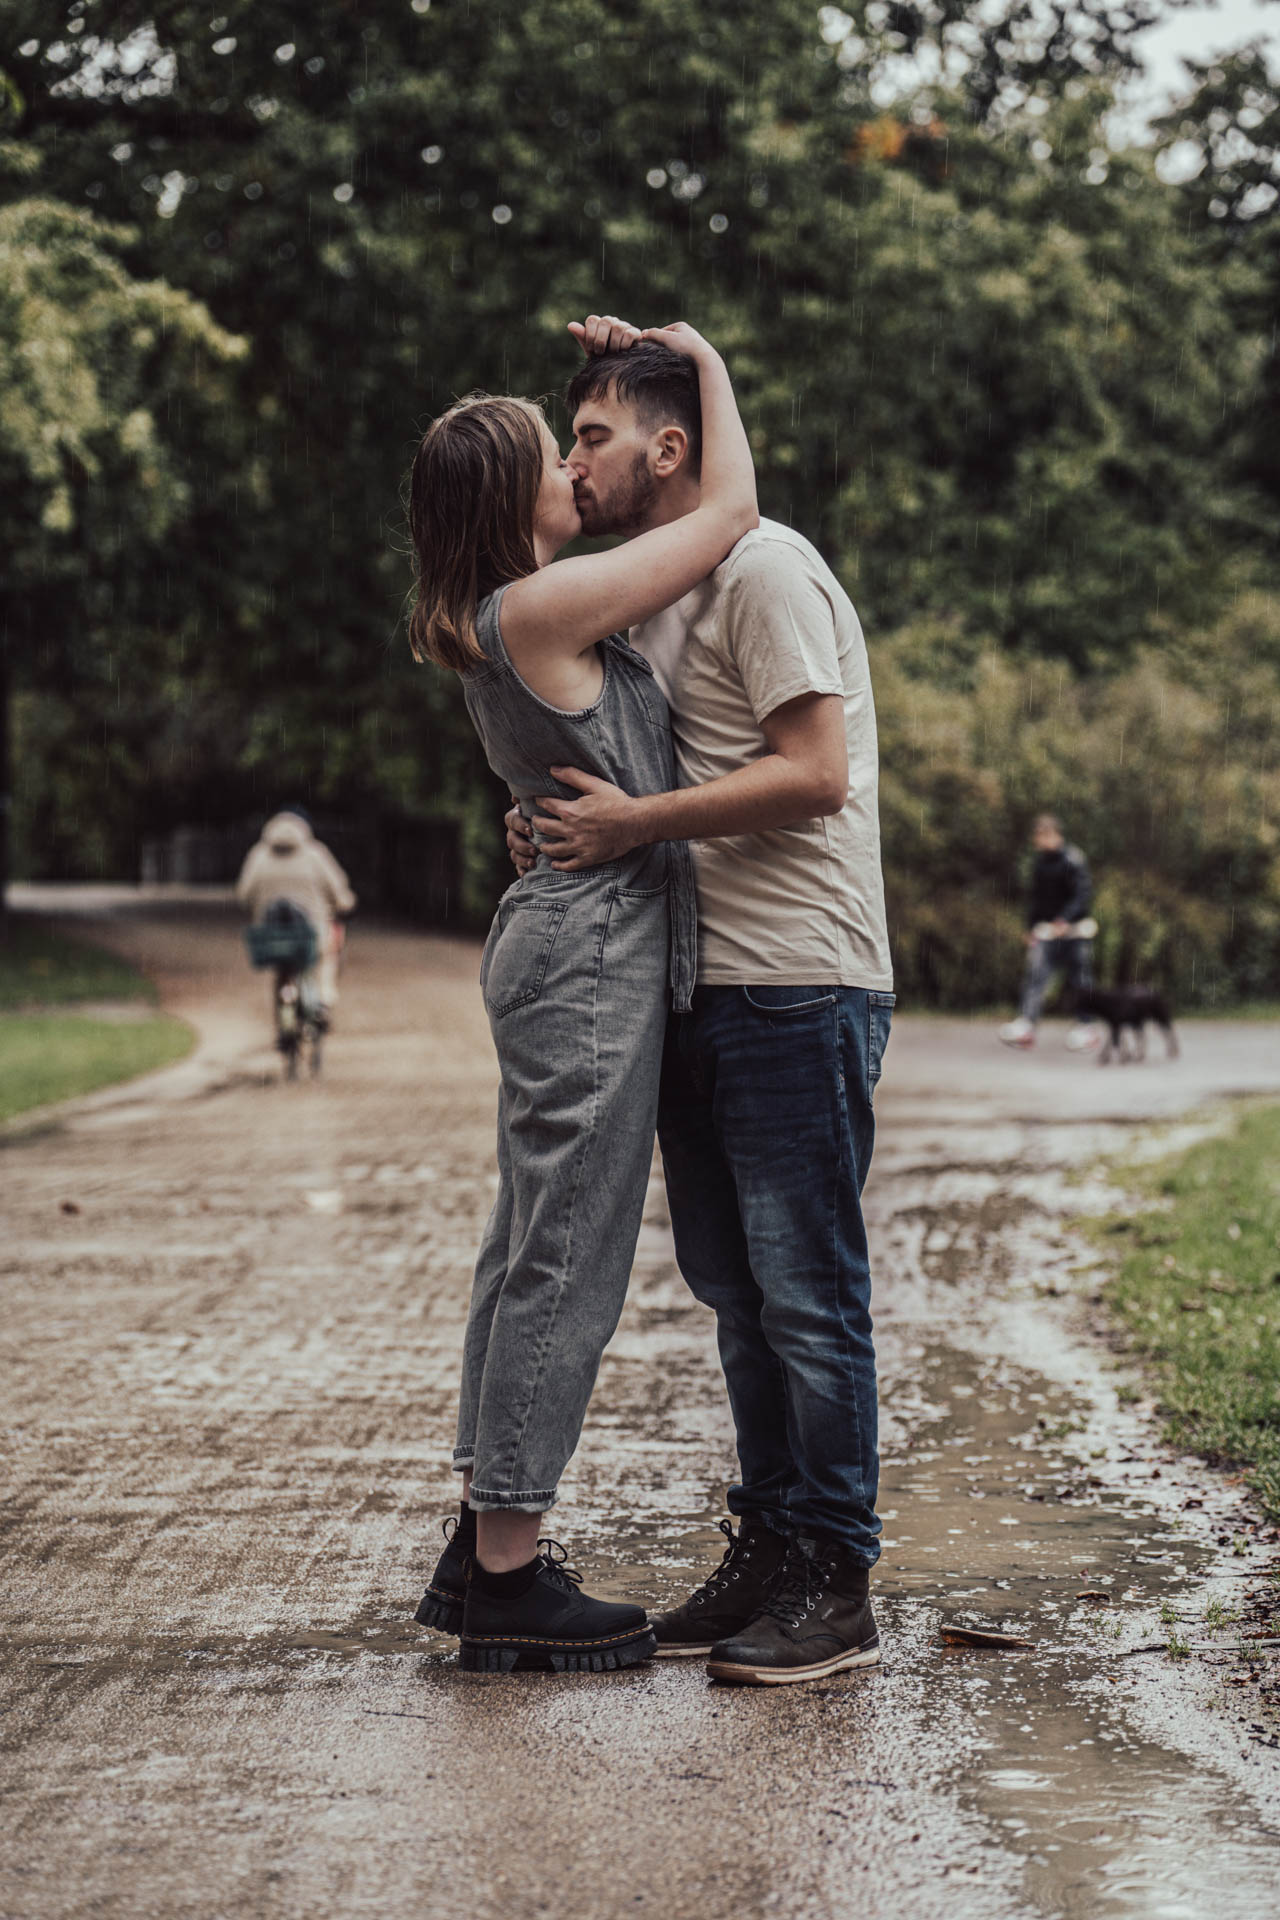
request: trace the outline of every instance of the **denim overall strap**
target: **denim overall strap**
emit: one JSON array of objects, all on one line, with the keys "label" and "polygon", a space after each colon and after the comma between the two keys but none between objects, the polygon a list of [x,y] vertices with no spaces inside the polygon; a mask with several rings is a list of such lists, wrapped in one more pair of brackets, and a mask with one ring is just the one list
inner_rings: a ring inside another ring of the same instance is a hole
[{"label": "denim overall strap", "polygon": [[[696,977],[697,957],[697,909],[693,859],[686,840],[665,842],[670,891],[669,898],[670,983],[674,1010],[689,1010]],[[611,634],[602,644],[605,651],[640,675],[651,714],[657,706],[662,711],[667,787],[675,787],[675,758],[670,747],[670,718],[649,660],[630,644],[624,633]]]}]

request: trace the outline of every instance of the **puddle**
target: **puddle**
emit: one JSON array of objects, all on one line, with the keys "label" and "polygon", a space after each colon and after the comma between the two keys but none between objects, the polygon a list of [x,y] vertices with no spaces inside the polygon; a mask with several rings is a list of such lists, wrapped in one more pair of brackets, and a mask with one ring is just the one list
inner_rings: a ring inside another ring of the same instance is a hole
[{"label": "puddle", "polygon": [[[1035,1912],[1064,1917],[1133,1916],[1135,1920],[1199,1920],[1229,1877],[1234,1914],[1267,1914],[1280,1881],[1280,1839],[1259,1829],[1256,1809],[1226,1779],[1205,1770],[1176,1743],[1181,1705],[1172,1689],[1168,1745],[1143,1735],[1126,1711],[1129,1695],[1150,1689],[1171,1666],[1166,1655],[1144,1656],[1147,1670],[1136,1673],[1127,1646],[1168,1638],[1157,1617],[1161,1602],[1179,1603],[1211,1556],[1167,1514],[1110,1485],[1076,1446],[1087,1410],[1035,1373],[935,1346],[919,1357],[918,1386],[937,1408],[930,1418],[912,1417],[911,1444],[885,1460],[884,1505],[910,1516],[914,1539],[888,1523],[879,1591],[961,1622],[1023,1632],[1038,1644],[1024,1654],[949,1647],[936,1654],[936,1684],[944,1695],[966,1698],[989,1761],[966,1766],[953,1780],[964,1801],[1025,1861],[1024,1891]],[[1113,1600],[1097,1609],[1075,1597],[1084,1589],[1108,1591]],[[885,1425],[894,1434],[902,1424],[890,1394]]]}]

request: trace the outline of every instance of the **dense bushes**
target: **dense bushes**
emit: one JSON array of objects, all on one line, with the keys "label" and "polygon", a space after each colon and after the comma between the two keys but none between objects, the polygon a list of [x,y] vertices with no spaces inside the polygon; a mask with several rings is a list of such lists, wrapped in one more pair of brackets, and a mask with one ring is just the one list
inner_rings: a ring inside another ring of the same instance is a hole
[{"label": "dense bushes", "polygon": [[1020,666],[992,652],[958,664],[955,635],[915,628],[872,647],[882,750],[882,820],[890,923],[900,988],[907,999],[956,1008],[990,1005],[1011,995],[1021,967],[1021,916],[1028,825],[1039,810],[1053,810],[1089,856],[1098,885],[1096,971],[1105,982],[1141,980],[1170,989],[1180,1005],[1214,1006],[1280,992],[1280,601],[1246,595],[1212,632],[1170,640],[1119,675],[1078,679],[1051,663]]}]

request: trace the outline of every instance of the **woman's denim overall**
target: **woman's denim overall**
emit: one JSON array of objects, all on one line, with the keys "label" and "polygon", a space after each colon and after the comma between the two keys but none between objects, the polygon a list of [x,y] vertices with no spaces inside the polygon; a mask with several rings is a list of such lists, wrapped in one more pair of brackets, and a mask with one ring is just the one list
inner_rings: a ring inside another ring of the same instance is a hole
[{"label": "woman's denim overall", "polygon": [[[639,847],[619,861],[576,873],[555,873],[547,853],[502,896],[481,961],[481,982],[501,1069],[498,1127],[499,1192],[479,1252],[465,1342],[455,1468],[472,1467],[471,1506],[540,1512],[554,1504],[558,1480],[576,1446],[604,1347],[616,1328],[630,1274],[653,1152],[659,1080],[668,1003],[688,1007],[696,968],[696,913],[691,858],[684,842]],[[502,644],[498,613],[505,587],[480,603],[476,629],[486,660],[463,677],[467,707],[492,766],[531,817],[537,794],[577,795],[551,779],[551,765],[576,766],[636,794],[670,790],[676,783],[667,707],[647,662],[615,634],[599,644],[605,685],[592,707],[568,713],[543,702],[517,675]]]}]

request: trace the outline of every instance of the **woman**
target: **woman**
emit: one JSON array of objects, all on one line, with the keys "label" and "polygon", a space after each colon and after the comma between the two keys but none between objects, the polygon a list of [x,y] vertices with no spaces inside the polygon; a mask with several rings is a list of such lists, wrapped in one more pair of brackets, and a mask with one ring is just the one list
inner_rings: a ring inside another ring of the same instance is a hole
[{"label": "woman", "polygon": [[[479,1253],[465,1344],[455,1465],[464,1475],[459,1519],[416,1618],[460,1635],[465,1667],[622,1668],[650,1656],[654,1641],[642,1609],[590,1599],[551,1551],[538,1556],[538,1525],[578,1439],[602,1352],[622,1311],[651,1162],[667,994],[687,1006],[692,986],[696,921],[688,848],[679,844],[639,847],[619,861],[578,872],[555,872],[547,854],[501,900],[481,962],[481,982],[501,1069],[498,1138],[499,1191]],[[550,564],[580,529],[574,477],[539,409],[524,400],[479,396],[457,404],[430,426],[413,462],[409,514],[420,593],[409,631],[415,655],[460,673],[468,709],[493,767],[532,817],[536,795],[559,791],[551,766],[580,766],[636,794],[676,785],[667,709],[649,667],[618,632],[682,598],[758,522],[752,461],[725,367],[710,345],[685,325],[639,332],[595,315],[577,332],[589,354],[654,342],[691,357],[698,369],[703,439],[700,506],[674,523],[641,533],[612,551]],[[679,458],[681,429],[659,428],[638,459]]]}]

